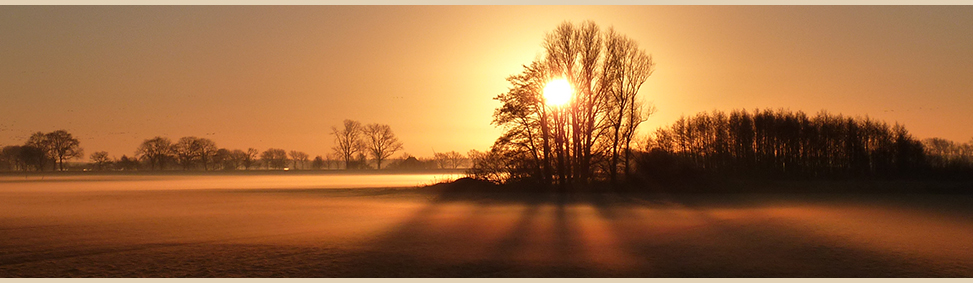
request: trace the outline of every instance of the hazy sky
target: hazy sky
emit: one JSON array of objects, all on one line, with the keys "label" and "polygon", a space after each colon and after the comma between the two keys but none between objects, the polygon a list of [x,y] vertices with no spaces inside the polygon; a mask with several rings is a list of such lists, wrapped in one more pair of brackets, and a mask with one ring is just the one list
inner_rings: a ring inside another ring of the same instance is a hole
[{"label": "hazy sky", "polygon": [[679,6],[449,6],[147,7],[34,7],[4,6],[0,8],[0,146],[23,143],[31,132],[66,129],[80,139],[86,153],[105,150],[114,156],[131,155],[142,140],[162,135],[174,140],[184,136],[210,137],[219,147],[300,150],[315,156],[329,153],[334,141],[329,129],[347,119],[390,125],[411,155],[431,156],[433,151],[487,149],[501,132],[490,125],[492,111],[500,104],[491,99],[508,88],[505,78],[540,56],[543,36],[562,22],[592,20],[635,39],[654,58],[657,67],[640,92],[659,109],[642,128],[643,133],[701,111],[764,108],[782,108],[814,114],[821,110],[903,124],[918,138],[941,137],[965,143],[973,137],[973,6],[947,7],[826,6],[740,7]]}]

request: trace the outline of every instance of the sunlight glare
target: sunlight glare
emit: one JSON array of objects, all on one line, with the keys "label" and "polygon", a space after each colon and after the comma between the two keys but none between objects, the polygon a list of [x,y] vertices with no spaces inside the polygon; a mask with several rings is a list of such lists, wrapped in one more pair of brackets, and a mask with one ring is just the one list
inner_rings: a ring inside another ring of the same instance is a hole
[{"label": "sunlight glare", "polygon": [[573,91],[572,88],[566,79],[556,79],[547,83],[543,91],[543,95],[546,101],[546,105],[559,106],[566,104],[570,99]]}]

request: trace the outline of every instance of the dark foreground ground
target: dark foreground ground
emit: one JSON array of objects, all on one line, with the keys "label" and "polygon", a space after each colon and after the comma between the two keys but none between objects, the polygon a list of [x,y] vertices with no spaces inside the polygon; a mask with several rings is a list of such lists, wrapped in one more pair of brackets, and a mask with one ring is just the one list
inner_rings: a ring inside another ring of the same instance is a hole
[{"label": "dark foreground ground", "polygon": [[973,277],[973,197],[966,195],[898,194],[748,194],[744,195],[575,193],[567,195],[506,193],[446,192],[442,186],[432,188],[184,190],[28,191],[14,189],[0,190],[0,277]]}]

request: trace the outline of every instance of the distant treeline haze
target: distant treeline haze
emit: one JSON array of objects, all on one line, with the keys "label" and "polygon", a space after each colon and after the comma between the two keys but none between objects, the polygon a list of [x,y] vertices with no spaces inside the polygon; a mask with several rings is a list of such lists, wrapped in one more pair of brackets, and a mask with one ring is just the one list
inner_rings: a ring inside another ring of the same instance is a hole
[{"label": "distant treeline haze", "polygon": [[69,166],[65,160],[83,158],[83,151],[78,140],[65,130],[60,130],[49,133],[36,132],[23,145],[5,146],[0,153],[0,171],[98,170],[102,171],[169,170],[201,171],[224,170],[313,170],[336,169],[392,169],[401,170],[465,168],[469,166],[469,158],[457,152],[434,153],[433,158],[421,159],[404,153],[398,159],[391,156],[404,148],[388,125],[376,124],[363,125],[357,121],[345,120],[342,128],[332,127],[332,133],[335,137],[334,152],[313,157],[302,151],[271,148],[261,151],[255,148],[241,149],[219,148],[213,140],[193,136],[183,137],[175,141],[160,136],[144,140],[137,148],[134,155],[115,158],[105,151],[91,153],[87,164]]}]

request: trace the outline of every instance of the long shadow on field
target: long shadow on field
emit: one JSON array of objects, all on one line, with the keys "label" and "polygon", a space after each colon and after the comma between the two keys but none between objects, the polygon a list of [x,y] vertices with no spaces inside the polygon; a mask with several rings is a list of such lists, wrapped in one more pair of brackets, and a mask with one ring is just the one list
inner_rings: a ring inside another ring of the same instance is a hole
[{"label": "long shadow on field", "polygon": [[[633,228],[622,224],[626,221],[610,221],[613,233],[625,237],[625,249],[639,257],[646,259],[652,267],[640,269],[634,276],[648,277],[890,277],[968,277],[970,269],[944,268],[927,260],[896,252],[865,249],[845,240],[827,236],[802,223],[771,215],[767,212],[753,211],[734,216],[717,216],[720,210],[713,207],[733,208],[730,213],[738,213],[748,207],[761,206],[759,202],[736,203],[732,201],[725,203],[701,200],[699,196],[666,196],[661,200],[669,204],[652,210],[667,210],[685,213],[683,217],[691,226],[656,235],[644,230],[676,225],[661,223],[654,225],[639,225]],[[619,219],[619,207],[608,205],[596,205],[601,216],[606,219]],[[632,229],[641,230],[633,233]]]},{"label": "long shadow on field", "polygon": [[698,196],[642,195],[610,193],[577,193],[573,194],[451,191],[447,189],[439,192],[436,198],[405,221],[368,243],[366,251],[354,257],[348,274],[338,275],[352,277],[937,277],[970,276],[969,269],[951,270],[938,269],[935,264],[900,253],[877,251],[856,247],[841,239],[830,238],[791,220],[777,218],[756,212],[744,212],[741,217],[718,216],[715,211],[760,206],[743,198],[721,202]]}]

